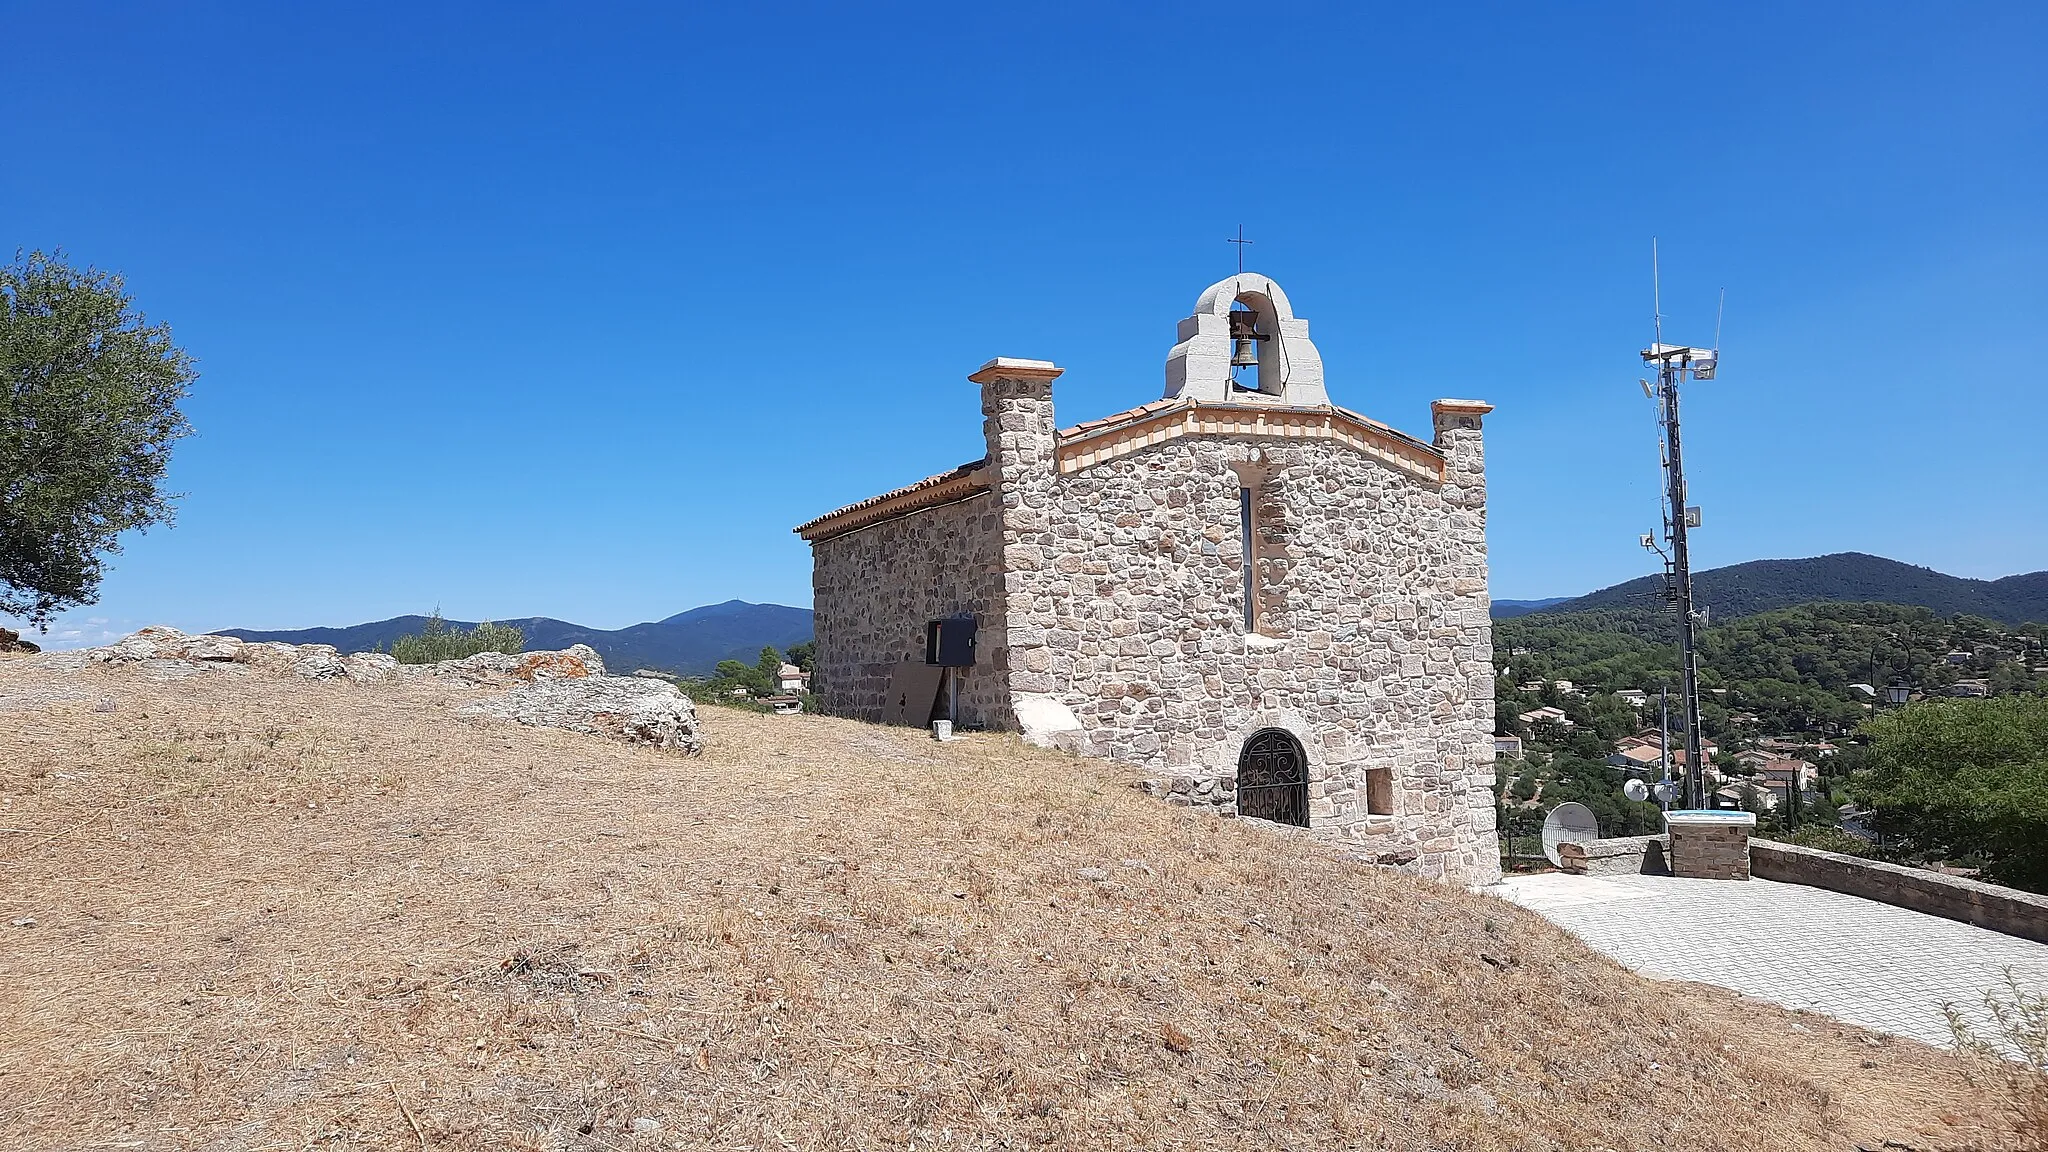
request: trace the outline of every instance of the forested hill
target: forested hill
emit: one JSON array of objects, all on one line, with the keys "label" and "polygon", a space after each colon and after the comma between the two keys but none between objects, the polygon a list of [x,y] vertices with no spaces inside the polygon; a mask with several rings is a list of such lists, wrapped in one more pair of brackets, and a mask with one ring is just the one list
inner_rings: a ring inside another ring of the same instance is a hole
[{"label": "forested hill", "polygon": [[[1850,552],[1803,559],[1761,560],[1694,573],[1695,602],[1710,608],[1713,620],[1729,620],[1814,602],[1872,602],[1924,607],[1941,616],[1970,615],[2011,625],[2048,621],[2048,570],[1987,581],[1957,577],[1876,556]],[[1662,606],[1663,579],[1651,575],[1537,609],[1539,615]]]},{"label": "forested hill", "polygon": [[[694,609],[662,620],[615,630],[598,629],[550,618],[521,618],[496,621],[522,630],[528,650],[558,649],[582,642],[597,650],[611,669],[622,674],[645,668],[691,675],[708,675],[720,660],[735,659],[752,666],[764,645],[783,650],[812,638],[812,613],[810,609],[735,600]],[[317,628],[281,631],[222,629],[218,632],[248,640],[331,644],[345,652],[385,650],[401,635],[417,633],[427,624],[424,616],[404,616],[345,628]],[[474,628],[471,622],[449,621],[453,627]]]},{"label": "forested hill", "polygon": [[[1968,614],[1943,616],[1924,608],[1875,603],[1813,603],[1728,621],[1718,619],[1700,633],[1700,677],[1707,691],[1706,730],[1717,737],[1727,732],[1730,713],[1751,712],[1764,732],[1850,728],[1865,715],[1869,699],[1851,690],[1851,684],[1904,684],[1922,695],[1942,695],[1966,679],[1990,696],[2048,692],[2048,625],[2033,623],[2011,628]],[[1671,613],[1636,607],[1557,615],[1547,612],[1494,622],[1495,664],[1506,680],[1499,689],[1501,732],[1516,732],[1511,717],[1540,703],[1558,703],[1554,693],[1520,692],[1518,686],[1569,680],[1597,703],[1604,693],[1630,687],[1652,693],[1679,682]]]}]

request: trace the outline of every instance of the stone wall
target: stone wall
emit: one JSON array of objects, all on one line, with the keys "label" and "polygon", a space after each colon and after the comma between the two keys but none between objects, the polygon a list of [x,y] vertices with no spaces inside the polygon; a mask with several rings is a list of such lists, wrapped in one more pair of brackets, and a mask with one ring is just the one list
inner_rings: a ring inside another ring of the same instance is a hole
[{"label": "stone wall", "polygon": [[1933,872],[1765,840],[1750,840],[1750,857],[1755,876],[1765,879],[1814,886],[1957,921],[2022,938],[2048,943],[2048,896],[2041,895]]},{"label": "stone wall", "polygon": [[1557,846],[1561,872],[1595,876],[1632,875],[1669,875],[1666,858],[1669,837],[1637,836],[1598,839],[1586,842],[1565,842]]},{"label": "stone wall", "polygon": [[[1001,524],[1011,688],[1017,695],[1055,698],[1078,716],[1095,753],[1185,781],[1175,793],[1231,813],[1237,757],[1246,740],[1264,728],[1292,732],[1308,754],[1312,827],[1337,830],[1382,854],[1412,849],[1420,872],[1483,884],[1500,874],[1492,791],[1493,675],[1484,529],[1485,487],[1478,405],[1438,418],[1437,445],[1450,462],[1444,483],[1426,483],[1336,442],[1256,437],[1187,437],[1166,441],[1064,476],[1058,473],[1050,373],[978,372]],[[1256,475],[1257,596],[1266,602],[1264,633],[1246,634],[1239,501],[1243,475]],[[1373,772],[1391,775],[1390,812],[1368,811]]]},{"label": "stone wall", "polygon": [[996,565],[999,531],[994,499],[984,491],[962,501],[925,509],[814,543],[814,622],[817,660],[811,688],[826,713],[879,722],[894,663],[907,660],[922,662],[928,621],[971,612],[978,617],[976,666],[958,671],[959,720],[965,727],[1012,727],[1009,696],[1002,669],[1002,609]]},{"label": "stone wall", "polygon": [[1673,876],[1687,879],[1748,880],[1751,875],[1749,852],[1749,827],[1724,824],[1683,824],[1673,821],[1668,828],[1669,869]]}]

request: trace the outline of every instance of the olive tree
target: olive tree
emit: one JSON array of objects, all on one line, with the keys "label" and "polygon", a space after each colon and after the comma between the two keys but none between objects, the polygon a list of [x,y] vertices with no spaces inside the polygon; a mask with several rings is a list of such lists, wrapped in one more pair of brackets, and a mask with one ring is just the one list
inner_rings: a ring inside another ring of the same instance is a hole
[{"label": "olive tree", "polygon": [[170,447],[191,430],[177,407],[196,376],[191,358],[173,343],[167,325],[148,323],[116,274],[70,267],[59,254],[32,252],[0,268],[0,610],[45,628],[56,612],[97,600],[105,555],[120,552],[120,534],[171,521],[173,495],[162,490]]}]

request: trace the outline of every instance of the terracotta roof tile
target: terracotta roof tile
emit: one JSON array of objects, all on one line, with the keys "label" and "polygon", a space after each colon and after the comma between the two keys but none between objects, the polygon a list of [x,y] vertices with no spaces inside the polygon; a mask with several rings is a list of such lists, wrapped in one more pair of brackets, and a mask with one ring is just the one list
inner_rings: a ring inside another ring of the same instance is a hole
[{"label": "terracotta roof tile", "polygon": [[1166,398],[1091,421],[1086,421],[1058,431],[1061,438],[1073,438],[1145,418],[1178,406],[1192,406],[1193,400],[1184,398]]},{"label": "terracotta roof tile", "polygon": [[[924,506],[943,497],[937,490],[951,482],[965,479],[986,469],[987,461],[985,457],[964,464],[954,469],[840,508],[797,526],[793,531],[807,539],[818,539],[837,533],[832,529],[845,530]],[[902,506],[883,510],[880,506],[899,501]],[[929,499],[904,499],[926,493],[931,494]],[[842,526],[829,523],[843,518],[850,521]],[[878,513],[872,517],[863,517],[858,514],[871,511]],[[978,487],[986,487],[986,479],[982,478]]]}]

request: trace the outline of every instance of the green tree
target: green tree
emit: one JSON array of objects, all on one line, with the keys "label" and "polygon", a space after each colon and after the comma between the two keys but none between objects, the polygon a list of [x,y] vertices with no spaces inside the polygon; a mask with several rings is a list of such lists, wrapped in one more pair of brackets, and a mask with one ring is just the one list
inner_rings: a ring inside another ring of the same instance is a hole
[{"label": "green tree", "polygon": [[790,663],[805,671],[812,671],[815,657],[815,643],[811,641],[806,641],[792,646],[785,654]]},{"label": "green tree", "polygon": [[1888,847],[1923,857],[1980,857],[1988,879],[2036,891],[2048,891],[2048,697],[2013,697],[1924,701],[1881,715],[1867,725],[1869,771],[1852,789],[1858,801],[1874,809],[1872,822]]},{"label": "green tree", "polygon": [[37,251],[0,268],[0,609],[44,628],[58,611],[97,600],[105,555],[120,552],[119,535],[172,520],[172,496],[161,488],[172,444],[191,432],[178,407],[197,375],[190,357],[173,343],[167,325],[147,323],[116,274],[71,268],[59,255]]},{"label": "green tree", "polygon": [[757,696],[772,694],[772,680],[758,666],[750,666],[736,660],[720,660],[715,666],[712,684],[724,689],[730,694],[729,689],[736,687],[745,689],[747,693]]},{"label": "green tree", "polygon": [[764,691],[772,693],[777,690],[779,684],[780,670],[784,662],[777,650],[771,646],[763,646],[756,664],[756,669],[760,676]]}]

